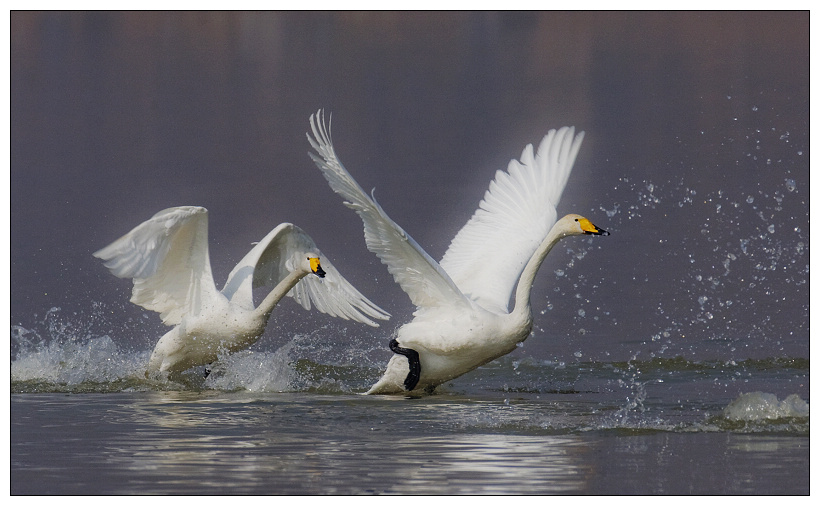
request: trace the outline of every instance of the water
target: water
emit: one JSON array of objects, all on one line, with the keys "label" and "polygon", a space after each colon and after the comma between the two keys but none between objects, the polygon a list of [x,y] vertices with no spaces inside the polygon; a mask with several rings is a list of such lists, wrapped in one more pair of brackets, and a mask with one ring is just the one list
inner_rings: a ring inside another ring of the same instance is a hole
[{"label": "water", "polygon": [[681,358],[607,362],[553,363],[510,355],[441,387],[434,395],[412,398],[359,395],[377,378],[382,364],[375,359],[343,364],[314,362],[322,332],[298,336],[275,352],[247,351],[225,358],[206,379],[200,370],[192,370],[182,383],[148,381],[140,374],[149,352],[120,349],[109,336],[58,340],[29,345],[12,363],[11,432],[11,494],[142,494],[146,493],[223,494],[805,494],[809,493],[809,360],[773,359],[732,362],[693,362]]},{"label": "water", "polygon": [[[592,418],[605,418],[590,412],[590,403],[579,396],[518,397],[508,402],[451,395],[419,400],[371,398],[349,395],[186,392],[136,392],[113,394],[14,396],[11,408],[16,421],[12,441],[11,493],[112,494],[157,493],[216,494],[624,494],[761,494],[808,494],[809,439],[800,419],[752,426],[721,429],[721,420],[705,421],[678,430],[624,427],[577,431],[566,427],[590,424]],[[58,413],[65,422],[49,427],[38,424],[45,416]]]},{"label": "water", "polygon": [[[250,13],[12,12],[10,64],[10,371],[10,489],[12,494],[501,494],[809,494],[810,421],[810,105],[809,17],[807,12]],[[360,219],[333,194],[307,156],[308,116],[322,106],[333,116],[334,146],[347,167],[393,218],[437,259],[475,209],[495,171],[552,128],[573,124],[587,134],[558,210],[583,214],[613,235],[565,240],[548,256],[533,286],[534,334],[515,351],[420,398],[363,397],[390,357],[387,341],[414,309],[383,266],[364,246]],[[148,382],[143,375],[150,351],[165,330],[158,317],[129,303],[130,282],[113,278],[91,254],[164,207],[201,204],[209,209],[210,256],[217,285],[254,243],[280,222],[292,221],[309,232],[342,274],[394,317],[377,330],[341,322],[282,302],[263,338],[250,350],[220,360],[209,377],[194,369],[180,383]]]}]

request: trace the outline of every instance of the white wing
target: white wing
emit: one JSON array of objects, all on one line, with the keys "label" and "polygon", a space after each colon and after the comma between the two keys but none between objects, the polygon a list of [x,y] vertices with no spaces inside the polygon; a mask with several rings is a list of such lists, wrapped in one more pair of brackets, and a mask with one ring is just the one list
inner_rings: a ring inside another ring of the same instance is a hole
[{"label": "white wing", "polygon": [[526,145],[520,161],[512,160],[506,172],[498,171],[476,212],[454,238],[440,264],[465,295],[490,311],[507,312],[511,295],[524,267],[556,221],[556,207],[571,171],[584,134],[574,135],[574,128],[564,127],[559,130],[551,130],[543,139],[534,157],[532,145]]},{"label": "white wing", "polygon": [[389,218],[378,203],[367,195],[343,166],[336,156],[328,130],[325,126],[321,109],[315,116],[311,114],[310,121],[314,138],[307,136],[312,146],[322,157],[309,153],[333,190],[345,199],[345,205],[356,211],[363,221],[366,244],[369,250],[375,253],[388,268],[395,280],[408,295],[413,303],[420,308],[429,308],[469,303],[447,274],[405,231]]},{"label": "white wing", "polygon": [[306,309],[310,309],[312,304],[320,311],[335,317],[350,319],[373,326],[379,326],[369,318],[387,319],[390,315],[365,297],[343,277],[327,258],[317,248],[313,240],[300,228],[289,223],[283,223],[272,230],[239,262],[229,275],[222,293],[233,303],[248,309],[254,308],[252,288],[264,286],[275,286],[285,278],[294,268],[294,263],[300,260],[303,255],[314,254],[319,255],[322,267],[326,274],[324,278],[312,275],[305,276],[287,295],[292,297]]},{"label": "white wing", "polygon": [[156,214],[110,245],[94,253],[95,257],[102,259],[115,276],[123,278],[133,278],[134,285],[131,302],[150,310],[157,311],[166,325],[178,325],[186,315],[198,315],[202,308],[212,304],[219,295],[214,285],[209,259],[207,210],[201,207],[186,206],[166,209]]}]

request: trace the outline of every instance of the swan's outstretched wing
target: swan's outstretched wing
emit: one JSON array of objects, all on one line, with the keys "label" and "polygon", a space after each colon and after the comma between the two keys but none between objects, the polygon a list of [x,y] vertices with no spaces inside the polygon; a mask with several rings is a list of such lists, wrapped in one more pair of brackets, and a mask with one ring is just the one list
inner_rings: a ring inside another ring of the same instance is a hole
[{"label": "swan's outstretched wing", "polygon": [[443,269],[400,227],[388,217],[379,204],[365,193],[340,162],[335,153],[329,132],[324,123],[323,110],[309,117],[314,138],[308,134],[308,140],[320,156],[309,153],[333,190],[345,199],[345,205],[356,211],[363,221],[366,244],[369,250],[375,253],[388,268],[395,280],[408,295],[413,303],[420,308],[429,308],[469,303]]},{"label": "swan's outstretched wing", "polygon": [[584,134],[574,135],[574,128],[564,127],[559,130],[551,130],[542,140],[535,155],[531,144],[525,147],[520,161],[512,160],[506,172],[498,171],[476,212],[454,238],[441,262],[441,266],[450,276],[463,293],[487,309],[498,312],[507,312],[509,300],[524,267],[556,221],[556,207],[571,171]]},{"label": "swan's outstretched wing", "polygon": [[252,248],[230,273],[222,292],[230,301],[247,309],[254,308],[252,288],[264,286],[277,286],[294,268],[303,255],[314,254],[319,256],[326,277],[321,278],[309,274],[287,293],[306,309],[311,309],[311,302],[318,310],[336,317],[353,320],[373,326],[379,326],[371,318],[388,319],[390,315],[365,297],[343,277],[327,258],[319,251],[314,242],[305,232],[298,227],[289,223],[284,223],[277,226]]},{"label": "swan's outstretched wing", "polygon": [[163,322],[167,325],[178,325],[184,316],[198,314],[202,308],[211,304],[219,295],[214,285],[208,253],[208,230],[207,209],[195,206],[173,207],[159,212],[110,245],[94,253],[95,257],[102,259],[115,276],[123,278],[133,278],[134,286],[130,301],[147,309],[159,312]]}]

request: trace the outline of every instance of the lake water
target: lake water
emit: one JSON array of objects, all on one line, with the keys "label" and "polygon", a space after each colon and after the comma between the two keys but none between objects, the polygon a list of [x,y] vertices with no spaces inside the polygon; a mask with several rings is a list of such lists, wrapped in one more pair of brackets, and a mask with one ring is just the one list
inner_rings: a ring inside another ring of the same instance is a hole
[{"label": "lake water", "polygon": [[[806,494],[810,493],[810,12],[12,12],[10,16],[10,232],[9,293],[10,490],[12,494]],[[361,220],[333,193],[307,155],[308,116],[323,107],[332,118],[334,147],[347,168],[397,222],[437,260],[476,208],[495,172],[552,129],[571,124],[587,133],[557,211],[580,213],[613,235],[565,239],[549,254],[533,286],[534,333],[514,352],[419,398],[362,396],[391,357],[387,344],[398,326],[411,319],[412,304],[363,241]],[[208,378],[195,369],[180,384],[148,382],[143,377],[149,354],[164,329],[158,316],[128,302],[132,283],[112,277],[92,254],[161,209],[181,204],[208,207],[211,268],[218,286],[252,244],[281,222],[292,222],[307,231],[342,274],[393,317],[376,330],[304,311],[288,299],[276,308],[265,336],[249,350],[220,360]]]},{"label": "lake water", "polygon": [[[563,364],[504,358],[443,386],[436,394],[415,398],[358,395],[379,375],[378,363],[364,361],[355,366],[322,364],[294,357],[295,346],[287,345],[275,352],[244,352],[225,359],[206,380],[192,370],[184,384],[147,382],[137,372],[147,353],[120,351],[108,337],[34,349],[12,362],[11,433],[11,494],[748,494],[809,494],[810,445],[808,360],[751,360],[735,363],[659,359],[644,361]],[[300,348],[309,345],[310,337],[300,336]]]}]

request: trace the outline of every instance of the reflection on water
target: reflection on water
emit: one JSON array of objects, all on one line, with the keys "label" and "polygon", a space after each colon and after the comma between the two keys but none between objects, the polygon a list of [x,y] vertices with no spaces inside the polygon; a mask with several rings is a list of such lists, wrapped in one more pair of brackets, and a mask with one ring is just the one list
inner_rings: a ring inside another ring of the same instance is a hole
[{"label": "reflection on water", "polygon": [[[16,395],[12,397],[11,493],[360,494],[758,493],[806,493],[808,489],[808,438],[773,433],[761,436],[718,431],[716,427],[691,433],[638,428],[555,430],[541,427],[550,416],[560,419],[573,411],[591,416],[596,411],[582,402],[474,401],[455,396],[437,396],[419,399],[381,398],[344,395],[222,393],[218,392],[149,392],[141,393],[61,395]],[[37,477],[48,474],[47,484]]]},{"label": "reflection on water", "polygon": [[[135,447],[109,456],[111,465],[141,477],[144,484],[152,484],[145,490],[195,492],[209,490],[214,492],[309,493],[345,494],[352,493],[444,494],[533,493],[556,493],[583,490],[584,478],[578,459],[573,459],[573,453],[582,450],[582,442],[575,436],[537,437],[484,435],[455,435],[444,438],[378,438],[334,439],[318,442],[300,435],[263,433],[250,440],[221,435],[204,435],[198,437],[131,441]],[[191,476],[205,476],[192,485]]]},{"label": "reflection on water", "polygon": [[407,458],[407,468],[398,471],[390,492],[403,493],[416,493],[425,490],[435,493],[491,494],[498,493],[559,493],[583,490],[587,471],[583,466],[590,466],[575,455],[584,450],[584,445],[580,439],[574,436],[550,436],[453,435],[448,437],[411,439],[399,442],[390,450]]},{"label": "reflection on water", "polygon": [[[455,412],[485,408],[474,406],[430,412],[429,406],[411,415],[411,428],[425,418],[433,435],[421,429],[414,431],[401,426],[405,400],[386,399],[375,402],[349,398],[297,400],[291,397],[259,399],[170,392],[132,396],[16,397],[16,413],[34,408],[40,413],[59,408],[72,422],[57,432],[38,427],[38,437],[26,438],[26,427],[15,431],[18,438],[37,440],[45,446],[69,447],[74,458],[83,460],[99,479],[86,478],[65,461],[47,462],[51,473],[72,475],[79,490],[89,493],[133,492],[140,493],[379,493],[392,494],[415,493],[556,493],[583,490],[590,464],[581,457],[588,447],[574,435],[542,436],[449,433],[445,427],[455,420]],[[26,453],[15,452],[14,493],[24,493],[36,484],[24,478],[34,469],[25,465]],[[90,422],[98,428],[90,434],[86,430]],[[439,426],[434,417],[444,417],[445,423]],[[91,422],[101,411],[103,419]]]},{"label": "reflection on water", "polygon": [[[511,493],[557,493],[583,489],[585,471],[575,454],[585,449],[577,436],[535,436],[476,434],[427,435],[424,430],[408,431],[407,427],[418,427],[421,421],[444,417],[450,424],[459,418],[458,413],[486,408],[459,404],[431,404],[411,415],[408,426],[384,427],[400,423],[407,402],[390,398],[379,402],[325,399],[315,403],[290,398],[270,400],[222,398],[215,394],[170,393],[150,394],[139,404],[108,411],[110,422],[136,428],[132,433],[122,433],[109,444],[119,450],[106,455],[111,468],[130,476],[129,481],[156,491],[282,492],[293,493]],[[191,475],[204,477],[191,488]],[[301,423],[310,420],[307,428]]]}]

